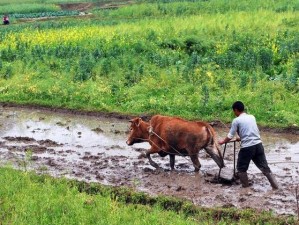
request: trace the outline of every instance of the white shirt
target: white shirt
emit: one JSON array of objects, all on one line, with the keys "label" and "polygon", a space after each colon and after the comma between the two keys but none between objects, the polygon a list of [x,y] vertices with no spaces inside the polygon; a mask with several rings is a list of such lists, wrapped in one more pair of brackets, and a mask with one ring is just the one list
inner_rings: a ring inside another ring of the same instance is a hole
[{"label": "white shirt", "polygon": [[255,117],[253,115],[249,115],[244,112],[245,113],[241,113],[238,117],[233,120],[231,128],[227,137],[231,139],[236,135],[236,132],[238,134],[241,140],[241,148],[243,148],[253,146],[262,142],[260,138],[260,135],[259,130],[257,126]]}]

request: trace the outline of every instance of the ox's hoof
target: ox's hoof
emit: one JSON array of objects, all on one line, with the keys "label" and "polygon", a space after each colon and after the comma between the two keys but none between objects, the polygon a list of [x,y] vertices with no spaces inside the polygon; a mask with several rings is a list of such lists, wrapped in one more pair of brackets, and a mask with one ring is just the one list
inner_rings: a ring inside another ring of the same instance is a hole
[{"label": "ox's hoof", "polygon": [[150,163],[150,165],[157,169],[161,167],[156,163],[152,163],[154,162]]},{"label": "ox's hoof", "polygon": [[160,172],[164,172],[165,170],[163,168],[159,167],[155,169],[157,170],[155,171]]},{"label": "ox's hoof", "polygon": [[199,168],[195,168],[194,171],[195,172],[199,172],[200,170],[200,166]]}]

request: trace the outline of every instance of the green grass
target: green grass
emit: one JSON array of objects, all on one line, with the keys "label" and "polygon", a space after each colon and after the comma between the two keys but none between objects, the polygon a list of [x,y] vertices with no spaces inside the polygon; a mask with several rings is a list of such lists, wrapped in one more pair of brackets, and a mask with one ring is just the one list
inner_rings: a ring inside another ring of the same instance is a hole
[{"label": "green grass", "polygon": [[[117,10],[112,10],[109,14],[115,17],[136,17],[140,18],[145,16],[150,17],[164,16],[168,15],[177,16],[203,15],[210,14],[221,14],[229,12],[244,12],[245,17],[246,12],[273,11],[278,13],[283,12],[295,12],[299,10],[299,5],[298,1],[291,0],[287,2],[282,0],[274,1],[269,0],[263,1],[254,0],[246,1],[231,0],[231,1],[224,0],[224,1],[215,0],[209,1],[202,1],[198,0],[192,1],[168,1],[171,3],[166,3],[162,0],[154,1],[156,4],[146,3],[148,1],[144,1],[138,2],[142,4],[133,5],[129,7],[121,8]],[[246,20],[246,17],[242,18]]]},{"label": "green grass", "polygon": [[18,4],[14,4],[0,5],[0,14],[7,14],[26,13],[31,13],[44,12],[48,12],[59,11],[60,9],[60,7],[56,5],[52,4],[36,4],[38,3],[32,4],[22,4],[24,3]]},{"label": "green grass", "polygon": [[89,2],[98,2],[98,0],[1,0],[0,5],[8,4],[19,3],[37,3],[41,4],[56,3],[72,3]]},{"label": "green grass", "polygon": [[33,173],[17,171],[9,168],[0,168],[0,220],[1,224],[36,224],[40,225],[45,224],[153,224],[191,224],[281,224],[296,224],[295,218],[291,217],[281,217],[275,216],[268,212],[257,213],[253,210],[221,209],[222,208],[209,209],[197,207],[187,201],[162,196],[158,197],[150,197],[143,193],[138,193],[128,189],[122,188],[114,188],[97,184],[89,184],[82,182],[63,179],[55,179],[45,175],[37,175]]},{"label": "green grass", "polygon": [[24,173],[2,168],[0,174],[1,187],[0,188],[0,218],[1,224],[29,224],[33,225],[52,224],[111,224],[176,224],[180,225],[187,224],[197,224],[183,215],[168,211],[163,211],[156,207],[148,207],[139,205],[123,204],[112,199],[108,196],[94,195],[79,192],[77,187],[70,187],[68,180],[56,180],[44,177],[38,177],[32,174]]},{"label": "green grass", "polygon": [[35,18],[33,19],[40,18],[56,18],[60,16],[75,16],[79,15],[79,11],[72,11],[68,10],[66,11],[53,11],[38,13],[18,13],[10,15],[11,18],[16,19],[24,19]]},{"label": "green grass", "polygon": [[259,124],[278,127],[298,126],[299,122],[299,60],[299,17],[297,1],[225,1],[214,0],[210,1],[180,2],[165,3],[161,1],[130,6],[114,10],[95,10],[92,16],[76,18],[67,18],[31,24],[17,23],[3,28],[0,37],[0,101],[27,104],[36,104],[77,109],[117,112],[129,114],[156,113],[181,116],[190,119],[212,120],[220,119],[227,123],[232,119],[231,104],[237,100],[244,101],[249,112],[255,115]]}]

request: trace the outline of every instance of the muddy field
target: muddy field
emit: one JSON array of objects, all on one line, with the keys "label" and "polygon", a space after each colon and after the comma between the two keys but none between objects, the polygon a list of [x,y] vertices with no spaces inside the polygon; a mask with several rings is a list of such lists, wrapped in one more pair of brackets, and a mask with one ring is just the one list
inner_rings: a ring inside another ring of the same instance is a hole
[{"label": "muddy field", "polygon": [[[169,158],[153,157],[164,170],[156,170],[150,166],[144,154],[149,145],[144,143],[130,147],[125,144],[129,123],[125,120],[91,116],[77,115],[70,113],[60,113],[39,109],[29,109],[10,107],[0,107],[0,166],[11,165],[20,169],[33,169],[41,173],[48,173],[54,176],[63,176],[93,182],[118,186],[129,186],[137,190],[144,191],[153,195],[161,194],[190,199],[197,205],[210,207],[214,206],[246,208],[250,207],[259,210],[272,210],[278,214],[296,214],[296,201],[294,188],[299,183],[299,135],[263,132],[262,136],[269,163],[272,170],[277,176],[281,189],[276,191],[272,190],[267,180],[253,164],[249,167],[249,178],[255,182],[251,188],[242,189],[239,184],[215,184],[209,182],[218,171],[216,164],[202,150],[199,155],[202,166],[200,173],[194,173],[189,159],[181,157],[176,157],[176,171],[169,171]],[[226,166],[233,169],[233,149],[231,144],[227,149],[225,160]],[[226,133],[225,129],[215,128],[222,138]]]}]

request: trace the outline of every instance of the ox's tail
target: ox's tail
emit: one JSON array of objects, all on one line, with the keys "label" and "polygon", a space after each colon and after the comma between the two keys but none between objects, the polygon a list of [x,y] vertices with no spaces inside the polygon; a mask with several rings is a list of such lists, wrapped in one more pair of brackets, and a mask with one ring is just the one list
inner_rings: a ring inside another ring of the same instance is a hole
[{"label": "ox's tail", "polygon": [[214,129],[208,124],[206,126],[207,131],[209,135],[209,139],[207,145],[211,147],[207,147],[206,150],[210,150],[211,151],[210,153],[212,157],[216,162],[221,169],[224,165],[223,158],[220,146],[217,139],[217,135]]},{"label": "ox's tail", "polygon": [[218,142],[217,135],[214,129],[208,124],[206,126],[207,132],[208,132],[210,137],[208,143],[208,145],[212,145],[216,147],[219,152],[221,153],[221,149]]}]

